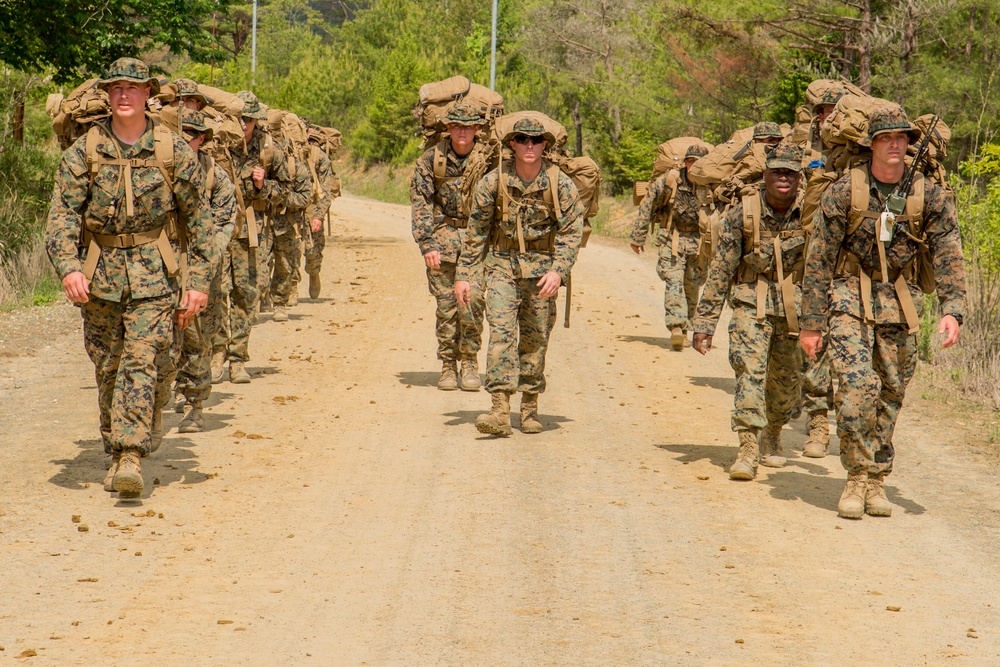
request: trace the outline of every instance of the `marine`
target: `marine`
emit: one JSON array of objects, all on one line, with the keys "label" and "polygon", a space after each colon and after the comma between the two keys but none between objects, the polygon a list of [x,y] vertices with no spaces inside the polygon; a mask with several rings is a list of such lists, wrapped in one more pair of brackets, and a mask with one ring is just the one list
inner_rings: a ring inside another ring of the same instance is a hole
[{"label": "marine", "polygon": [[471,302],[473,282],[484,281],[486,316],[490,327],[485,386],[491,397],[492,409],[477,418],[476,427],[482,433],[506,437],[511,435],[510,395],[521,391],[520,428],[523,433],[540,433],[544,428],[538,416],[538,396],[546,390],[545,357],[556,314],[555,295],[568,280],[582,240],[585,213],[576,187],[571,179],[542,157],[546,147],[556,141],[539,120],[530,117],[519,120],[501,141],[513,151],[514,160],[502,160],[499,167],[485,175],[477,186],[457,271],[455,294],[459,304],[466,305]]}]

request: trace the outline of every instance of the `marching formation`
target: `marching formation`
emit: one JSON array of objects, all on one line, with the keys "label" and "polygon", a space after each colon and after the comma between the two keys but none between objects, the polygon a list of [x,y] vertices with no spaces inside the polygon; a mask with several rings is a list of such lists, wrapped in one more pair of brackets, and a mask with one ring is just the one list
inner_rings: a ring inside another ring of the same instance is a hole
[{"label": "marching formation", "polygon": [[[804,409],[810,430],[802,455],[823,458],[830,447],[829,412],[835,409],[841,460],[848,478],[837,508],[843,518],[891,515],[884,482],[894,467],[894,427],[916,364],[917,335],[927,294],[936,293],[943,347],[957,344],[965,308],[965,272],[953,197],[941,165],[951,132],[935,115],[910,122],[902,107],[835,80],[817,80],[808,87],[794,127],[765,121],[741,130],[716,147],[695,137],[678,137],[660,145],[651,182],[635,184],[636,220],[628,241],[637,254],[651,235],[659,251],[656,272],[664,284],[664,320],[672,350],[708,353],[725,305],[730,305],[729,358],[736,380],[731,425],[739,445],[728,475],[734,480],[754,480],[759,466],[784,467],[783,428]],[[218,381],[249,383],[250,333],[261,311],[283,323],[297,303],[302,259],[312,300],[321,296],[320,272],[331,204],[341,191],[331,160],[341,144],[340,132],[263,105],[249,90],[234,95],[187,79],[159,81],[140,60],[124,58],[68,96],[50,99],[49,110],[65,150],[53,192],[45,245],[68,298],[82,309],[85,347],[96,368],[102,440],[111,460],[104,488],[135,499],[144,491],[140,459],[158,448],[163,437],[162,412],[173,398],[183,434],[203,430],[202,405]],[[600,171],[593,159],[568,154],[566,128],[539,111],[505,112],[502,96],[461,76],[422,86],[416,114],[424,130],[424,148],[411,179],[412,229],[435,303],[439,390],[488,391],[491,407],[475,420],[478,432],[511,437],[511,397],[520,392],[518,429],[524,434],[540,434],[539,399],[546,389],[545,356],[557,318],[557,294],[565,287],[564,326],[569,327],[571,272],[599,207]],[[489,325],[484,382],[478,368],[484,319]]]},{"label": "marching formation", "polygon": [[288,112],[267,108],[249,91],[232,94],[185,79],[168,82],[151,77],[144,62],[124,57],[113,63],[104,77],[86,82],[66,97],[53,96],[47,105],[56,132],[65,150],[55,182],[46,233],[46,249],[69,299],[81,307],[86,351],[96,366],[101,437],[111,462],[103,486],[124,499],[140,497],[144,487],[140,459],[157,450],[163,438],[162,412],[174,397],[176,411],[185,413],[177,429],[184,434],[204,429],[203,404],[228,369],[231,383],[248,383],[249,338],[259,313],[273,310],[275,322],[288,321],[287,309],[295,305],[303,255],[312,300],[321,295],[320,272],[330,205],[341,191],[331,161],[340,144],[340,132],[312,124]]}]

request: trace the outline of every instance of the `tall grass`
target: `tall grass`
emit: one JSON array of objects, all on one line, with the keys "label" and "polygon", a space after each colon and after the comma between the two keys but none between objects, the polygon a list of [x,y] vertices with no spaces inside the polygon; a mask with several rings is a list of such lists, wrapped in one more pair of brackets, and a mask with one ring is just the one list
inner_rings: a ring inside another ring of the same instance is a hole
[{"label": "tall grass", "polygon": [[401,168],[386,164],[377,163],[368,167],[346,158],[338,162],[337,168],[344,190],[354,195],[366,197],[385,202],[409,205],[409,184],[413,171],[412,167]]}]

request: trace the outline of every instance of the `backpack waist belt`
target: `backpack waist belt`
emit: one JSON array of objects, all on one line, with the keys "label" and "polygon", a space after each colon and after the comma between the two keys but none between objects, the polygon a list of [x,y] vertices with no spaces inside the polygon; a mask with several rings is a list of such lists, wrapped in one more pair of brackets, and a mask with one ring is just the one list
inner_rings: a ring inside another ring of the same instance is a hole
[{"label": "backpack waist belt", "polygon": [[[524,251],[530,251],[551,254],[554,250],[554,230],[545,236],[534,240],[523,240]],[[511,239],[502,234],[496,233],[491,241],[491,246],[493,250],[498,251],[519,250],[520,247],[517,239]]]},{"label": "backpack waist belt", "polygon": [[83,272],[88,281],[92,280],[100,257],[102,248],[131,248],[152,243],[156,244],[169,276],[175,276],[180,268],[168,238],[166,225],[147,231],[128,234],[112,235],[96,233],[84,229],[83,240],[87,248],[83,268]]},{"label": "backpack waist belt", "polygon": [[460,229],[468,227],[468,218],[457,218],[445,216],[443,218],[443,222],[448,225],[452,227]]},{"label": "backpack waist belt", "polygon": [[[851,252],[845,251],[837,266],[836,276],[855,275],[859,277],[864,318],[868,323],[875,324],[872,306],[872,280],[888,283],[893,283],[894,290],[908,328],[908,333],[913,334],[919,332],[919,320],[915,304],[909,289],[908,283],[913,281],[915,272],[911,270],[912,262],[902,269],[888,269],[885,274],[879,270],[866,272],[861,265],[858,256]],[[884,254],[883,248],[880,254]],[[881,249],[882,244],[878,243]]]}]

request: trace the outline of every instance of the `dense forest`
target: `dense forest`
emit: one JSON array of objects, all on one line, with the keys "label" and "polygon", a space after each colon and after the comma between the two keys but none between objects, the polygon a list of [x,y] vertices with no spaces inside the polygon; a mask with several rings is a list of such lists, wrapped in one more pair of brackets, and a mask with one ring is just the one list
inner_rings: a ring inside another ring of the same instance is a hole
[{"label": "dense forest", "polygon": [[[676,135],[697,135],[714,142],[757,120],[792,121],[807,84],[815,78],[845,78],[876,95],[900,102],[912,116],[934,111],[954,132],[947,162],[953,176],[979,316],[970,319],[969,329],[979,327],[988,371],[1000,363],[996,277],[1000,261],[1000,155],[997,70],[1000,66],[1000,4],[985,0],[563,0],[499,0],[496,87],[512,110],[538,108],[566,124],[573,145],[596,158],[602,167],[607,194],[617,194],[650,173],[656,144]],[[491,2],[487,0],[259,0],[256,73],[252,74],[252,3],[248,0],[90,0],[47,2],[16,0],[0,4],[0,169],[8,176],[0,192],[0,240],[8,265],[13,251],[30,244],[46,205],[55,158],[43,104],[48,92],[66,91],[120,55],[139,55],[167,77],[187,76],[233,90],[252,87],[265,102],[342,130],[352,159],[362,165],[412,163],[421,145],[413,112],[420,84],[460,73],[481,84],[490,83]]]}]

